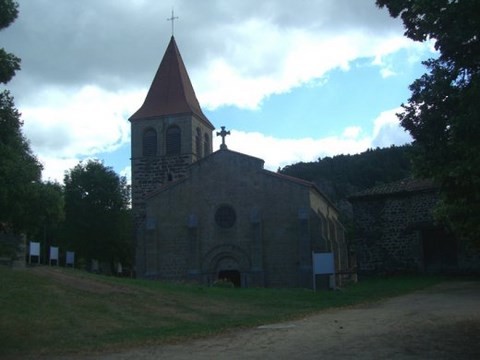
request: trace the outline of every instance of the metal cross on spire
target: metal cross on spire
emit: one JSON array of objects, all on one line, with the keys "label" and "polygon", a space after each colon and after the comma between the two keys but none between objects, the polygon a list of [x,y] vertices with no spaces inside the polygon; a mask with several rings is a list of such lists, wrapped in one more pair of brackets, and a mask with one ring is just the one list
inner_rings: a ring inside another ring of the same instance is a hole
[{"label": "metal cross on spire", "polygon": [[221,136],[222,138],[222,144],[220,145],[220,149],[222,150],[226,150],[227,148],[226,144],[225,143],[225,137],[228,135],[230,135],[230,131],[226,131],[225,128],[225,126],[221,126],[221,131],[216,133],[217,136]]},{"label": "metal cross on spire", "polygon": [[172,38],[174,35],[174,21],[180,17],[176,16],[178,17],[174,16],[174,10],[172,7],[172,10],[171,17],[166,19],[168,20],[166,21],[171,21],[172,25]]}]

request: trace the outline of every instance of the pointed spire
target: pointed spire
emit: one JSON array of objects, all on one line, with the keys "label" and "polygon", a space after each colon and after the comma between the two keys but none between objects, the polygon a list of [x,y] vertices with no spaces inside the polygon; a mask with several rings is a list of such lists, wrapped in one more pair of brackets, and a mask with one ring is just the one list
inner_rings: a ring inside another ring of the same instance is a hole
[{"label": "pointed spire", "polygon": [[213,129],[214,127],[203,113],[194,91],[183,61],[173,36],[172,37],[142,106],[130,117],[130,121],[168,115],[183,114],[193,114],[195,115]]}]

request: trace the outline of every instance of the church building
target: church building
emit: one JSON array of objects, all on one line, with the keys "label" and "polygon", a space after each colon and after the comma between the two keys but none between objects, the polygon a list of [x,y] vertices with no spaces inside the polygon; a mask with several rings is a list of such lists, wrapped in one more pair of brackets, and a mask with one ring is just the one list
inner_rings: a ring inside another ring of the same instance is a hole
[{"label": "church building", "polygon": [[344,235],[338,212],[332,202],[312,183],[266,170],[262,159],[234,151],[227,147],[229,132],[223,128],[215,134],[222,137],[221,148],[213,152],[212,143],[215,128],[202,111],[196,96],[173,35],[143,104],[129,119],[131,123],[132,206],[136,227],[136,277],[177,281],[194,281],[209,285],[226,279],[239,287],[313,287],[312,253],[333,253],[336,272],[341,273],[348,268],[348,255]]}]

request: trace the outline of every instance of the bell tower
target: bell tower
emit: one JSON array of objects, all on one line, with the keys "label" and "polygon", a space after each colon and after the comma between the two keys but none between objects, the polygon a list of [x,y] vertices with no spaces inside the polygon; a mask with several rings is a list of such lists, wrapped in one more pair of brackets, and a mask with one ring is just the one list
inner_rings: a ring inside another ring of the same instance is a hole
[{"label": "bell tower", "polygon": [[132,182],[132,209],[136,224],[143,220],[145,212],[145,197],[163,185],[181,178],[185,175],[189,165],[212,152],[212,136],[214,127],[202,111],[175,41],[172,36],[143,104],[129,119],[131,126],[131,160]]}]

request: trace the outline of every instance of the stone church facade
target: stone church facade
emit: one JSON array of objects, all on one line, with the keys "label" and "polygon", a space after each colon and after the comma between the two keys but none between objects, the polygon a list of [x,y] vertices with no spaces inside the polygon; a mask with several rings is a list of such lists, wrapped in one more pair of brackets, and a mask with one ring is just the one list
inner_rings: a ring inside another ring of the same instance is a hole
[{"label": "stone church facade", "polygon": [[138,277],[179,281],[195,281],[205,284],[211,284],[220,279],[227,279],[240,287],[312,287],[312,252],[334,252],[336,272],[344,272],[348,267],[348,257],[343,229],[336,208],[312,183],[264,170],[264,160],[230,150],[225,145],[213,153],[212,140],[214,127],[202,112],[176,44],[172,37],[143,105],[131,118],[132,150],[132,208],[136,223],[136,273]]}]

